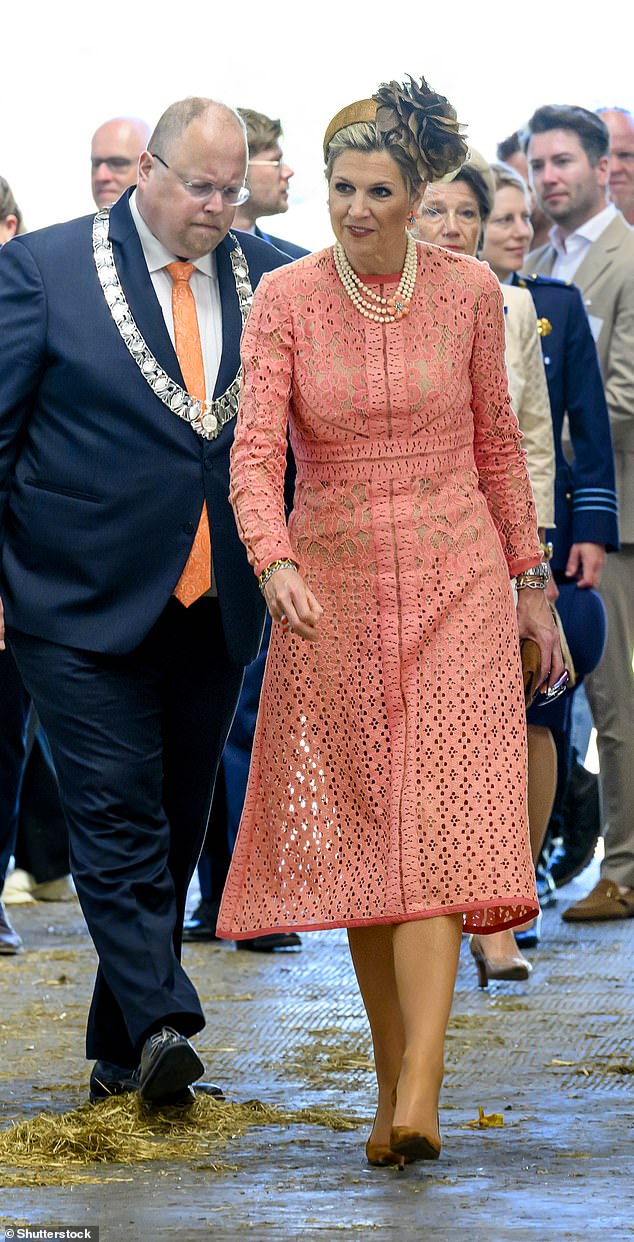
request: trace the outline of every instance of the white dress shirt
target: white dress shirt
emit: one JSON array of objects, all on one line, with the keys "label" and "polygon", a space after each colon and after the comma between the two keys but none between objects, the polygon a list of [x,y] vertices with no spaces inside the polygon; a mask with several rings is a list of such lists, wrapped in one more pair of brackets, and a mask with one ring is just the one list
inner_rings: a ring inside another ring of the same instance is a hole
[{"label": "white dress shirt", "polygon": [[577,271],[591,246],[601,235],[616,215],[617,209],[614,203],[610,203],[601,211],[586,221],[574,232],[563,239],[557,224],[550,230],[549,237],[556,251],[556,257],[551,273],[554,278],[572,282]]},{"label": "white dress shirt", "polygon": [[[195,300],[203,359],[207,400],[212,398],[217,378],[222,350],[222,313],[215,254],[212,252],[196,260],[192,259],[195,269],[189,283]],[[172,299],[173,281],[165,266],[177,259],[152,233],[141,215],[137,204],[136,191],[130,196],[129,205],[133,220],[138,232],[151,280],[159,302],[171,341],[175,345]]]}]

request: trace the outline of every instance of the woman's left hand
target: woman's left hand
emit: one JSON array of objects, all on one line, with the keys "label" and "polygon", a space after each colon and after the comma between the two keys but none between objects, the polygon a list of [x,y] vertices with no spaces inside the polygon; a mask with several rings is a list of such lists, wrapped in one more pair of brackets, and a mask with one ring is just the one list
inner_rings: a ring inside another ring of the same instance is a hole
[{"label": "woman's left hand", "polygon": [[539,646],[541,655],[540,682],[540,689],[544,692],[554,687],[564,673],[565,669],[558,629],[547,601],[545,591],[536,589],[525,588],[518,591],[517,616],[520,638],[532,638]]}]

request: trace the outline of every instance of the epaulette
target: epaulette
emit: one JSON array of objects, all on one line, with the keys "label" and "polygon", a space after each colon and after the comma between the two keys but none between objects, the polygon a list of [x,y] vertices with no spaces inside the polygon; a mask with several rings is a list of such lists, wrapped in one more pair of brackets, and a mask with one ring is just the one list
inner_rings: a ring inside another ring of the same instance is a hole
[{"label": "epaulette", "polygon": [[519,286],[525,288],[529,285],[540,285],[550,287],[575,289],[575,287],[572,281],[565,281],[543,274],[534,273],[518,278]]}]

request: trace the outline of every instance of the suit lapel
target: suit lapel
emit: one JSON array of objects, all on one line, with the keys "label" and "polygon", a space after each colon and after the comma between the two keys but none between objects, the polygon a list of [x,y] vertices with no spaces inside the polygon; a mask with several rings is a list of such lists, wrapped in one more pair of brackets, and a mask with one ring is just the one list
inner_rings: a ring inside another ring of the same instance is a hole
[{"label": "suit lapel", "polygon": [[549,242],[547,244],[528,255],[522,269],[522,274],[527,275],[535,273],[543,275],[551,275],[556,255],[554,248]]},{"label": "suit lapel", "polygon": [[148,270],[140,240],[128,204],[130,190],[112,208],[110,219],[110,234],[116,266],[126,298],[138,327],[148,346],[166,372],[181,386],[185,386],[182,374]]},{"label": "suit lapel", "polygon": [[578,285],[584,295],[590,292],[591,288],[604,272],[614,261],[615,253],[618,249],[621,242],[623,233],[621,221],[617,216],[607,227],[604,231],[590,247],[586,255],[575,274],[574,283]]},{"label": "suit lapel", "polygon": [[214,391],[214,399],[222,395],[232,382],[237,373],[239,365],[239,349],[242,330],[242,322],[230,257],[231,241],[226,237],[215,250],[222,314],[222,351],[218,375]]}]

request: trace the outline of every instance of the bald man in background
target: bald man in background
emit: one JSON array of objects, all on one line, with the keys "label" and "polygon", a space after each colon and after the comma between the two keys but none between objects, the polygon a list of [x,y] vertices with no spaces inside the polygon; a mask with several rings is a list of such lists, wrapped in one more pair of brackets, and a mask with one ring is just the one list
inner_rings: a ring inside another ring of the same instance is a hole
[{"label": "bald man in background", "polygon": [[634,117],[631,112],[619,107],[599,109],[598,114],[607,126],[610,136],[609,171],[609,188],[610,198],[621,212],[630,226],[634,226]]},{"label": "bald man in background", "polygon": [[139,155],[146,149],[149,136],[149,127],[144,121],[132,118],[116,118],[105,122],[94,133],[91,146],[91,181],[93,198],[98,208],[112,205],[127,188],[135,184]]}]

